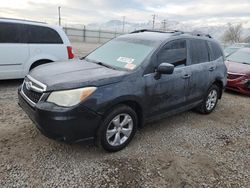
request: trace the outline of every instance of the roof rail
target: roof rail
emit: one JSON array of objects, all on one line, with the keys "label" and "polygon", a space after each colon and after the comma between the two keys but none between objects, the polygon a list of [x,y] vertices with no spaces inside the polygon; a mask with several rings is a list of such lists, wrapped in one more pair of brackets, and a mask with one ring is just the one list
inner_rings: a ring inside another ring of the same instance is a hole
[{"label": "roof rail", "polygon": [[135,33],[150,32],[166,33],[171,33],[175,35],[187,34],[195,36],[198,36],[212,38],[212,36],[211,35],[197,32],[187,32],[178,30],[168,31],[155,30],[147,29],[142,29],[140,30],[136,30],[130,33],[131,34]]},{"label": "roof rail", "polygon": [[209,34],[202,33],[198,32],[190,32],[191,35],[205,37],[211,38],[213,37]]},{"label": "roof rail", "polygon": [[0,19],[6,20],[19,21],[23,21],[28,22],[35,23],[48,24],[45,22],[35,21],[22,19],[10,18],[0,17]]},{"label": "roof rail", "polygon": [[147,32],[151,32],[164,33],[171,33],[180,32],[178,31],[164,31],[158,30],[146,29],[142,29],[140,30],[136,30],[130,33],[131,34],[136,33]]},{"label": "roof rail", "polygon": [[211,38],[213,37],[209,34],[202,33],[198,32],[188,32],[180,31],[178,31],[183,33],[181,34],[187,34],[195,36],[206,37]]}]

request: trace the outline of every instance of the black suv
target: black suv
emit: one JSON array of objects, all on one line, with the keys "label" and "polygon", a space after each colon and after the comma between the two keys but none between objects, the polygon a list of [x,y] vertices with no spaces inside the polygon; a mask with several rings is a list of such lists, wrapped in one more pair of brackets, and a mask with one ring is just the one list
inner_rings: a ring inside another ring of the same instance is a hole
[{"label": "black suv", "polygon": [[177,31],[169,32],[161,32],[146,30],[140,30],[111,40],[80,60],[72,62],[49,64],[38,67],[30,72],[19,89],[19,103],[43,134],[51,138],[72,142],[89,139],[93,139],[105,149],[109,151],[118,151],[125,147],[131,140],[135,134],[137,128],[148,122],[191,109],[196,109],[205,114],[212,112],[221,96],[226,83],[226,77],[227,73],[222,50],[218,43],[208,35],[204,35]]}]

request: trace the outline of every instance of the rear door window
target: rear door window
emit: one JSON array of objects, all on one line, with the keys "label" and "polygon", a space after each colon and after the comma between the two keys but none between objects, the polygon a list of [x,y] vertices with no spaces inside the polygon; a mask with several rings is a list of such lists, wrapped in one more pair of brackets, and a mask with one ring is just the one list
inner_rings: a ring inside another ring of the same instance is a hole
[{"label": "rear door window", "polygon": [[224,57],[223,53],[221,49],[218,44],[214,42],[208,41],[209,52],[210,56],[210,60],[212,61],[216,60],[221,57]]},{"label": "rear door window", "polygon": [[63,42],[61,38],[58,33],[54,30],[50,28],[46,27],[38,26],[29,25],[28,28],[28,41],[29,43],[42,44],[62,44]]},{"label": "rear door window", "polygon": [[205,40],[193,39],[191,40],[190,41],[190,56],[191,64],[197,64],[202,63],[209,62],[209,56],[207,44]]},{"label": "rear door window", "polygon": [[157,56],[157,59],[158,65],[165,62],[168,63],[172,64],[176,67],[178,67],[185,66],[187,61],[187,55],[186,40],[185,40],[179,39],[181,40],[170,41],[172,42],[167,43],[159,53]]},{"label": "rear door window", "polygon": [[23,24],[10,23],[4,22],[0,22],[0,43],[27,43],[27,34],[26,36],[27,31],[27,27]]}]

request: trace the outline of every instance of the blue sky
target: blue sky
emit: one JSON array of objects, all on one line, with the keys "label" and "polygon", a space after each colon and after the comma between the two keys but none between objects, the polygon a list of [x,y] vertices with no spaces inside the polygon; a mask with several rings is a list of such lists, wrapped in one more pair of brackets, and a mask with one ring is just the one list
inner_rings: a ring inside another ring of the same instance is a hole
[{"label": "blue sky", "polygon": [[196,25],[224,25],[229,22],[237,23],[240,22],[244,23],[246,26],[250,26],[250,0],[171,0],[49,0],[12,0],[8,1],[4,0],[0,0],[0,17],[9,17],[45,21],[49,23],[57,23],[57,7],[61,6],[63,24],[86,24],[95,22],[100,23],[115,19],[121,20],[124,15],[127,21],[134,22],[147,22],[152,20],[152,14],[157,14],[157,21],[165,19],[174,20],[182,23]]}]

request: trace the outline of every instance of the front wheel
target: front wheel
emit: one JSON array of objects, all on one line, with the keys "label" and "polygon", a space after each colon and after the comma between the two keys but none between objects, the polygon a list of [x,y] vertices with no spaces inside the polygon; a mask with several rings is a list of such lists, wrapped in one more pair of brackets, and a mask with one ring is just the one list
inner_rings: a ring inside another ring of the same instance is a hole
[{"label": "front wheel", "polygon": [[199,112],[200,112],[204,114],[208,114],[212,112],[215,108],[218,102],[219,96],[219,90],[218,86],[214,85],[212,85],[209,89],[206,95],[203,100],[202,104],[197,108]]},{"label": "front wheel", "polygon": [[113,152],[118,151],[122,149],[127,146],[132,139],[135,133],[137,128],[138,120],[137,115],[133,109],[128,106],[124,105],[120,105],[122,106],[118,106],[112,110],[111,111],[104,120],[98,131],[97,138],[97,143],[107,151]]}]

